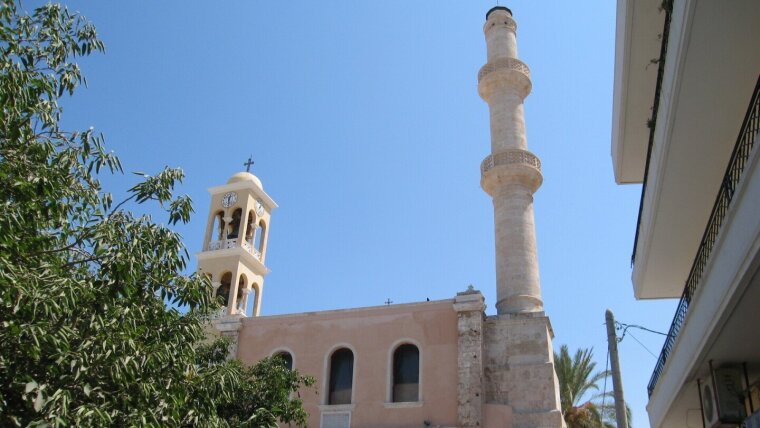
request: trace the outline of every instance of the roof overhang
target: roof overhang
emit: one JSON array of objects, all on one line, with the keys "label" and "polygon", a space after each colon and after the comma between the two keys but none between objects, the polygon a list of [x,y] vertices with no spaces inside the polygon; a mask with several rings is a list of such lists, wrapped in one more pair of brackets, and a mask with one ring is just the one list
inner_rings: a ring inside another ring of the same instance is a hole
[{"label": "roof overhang", "polygon": [[[674,2],[657,119],[643,204],[633,274],[634,291],[637,298],[657,298],[680,297],[697,251],[760,71],[760,50],[756,49],[760,36],[760,3],[755,0],[737,0],[728,7],[721,2],[687,0]],[[631,83],[637,67],[629,63],[627,72]],[[628,87],[629,98],[635,88]]]},{"label": "roof overhang", "polygon": [[661,0],[617,0],[617,15],[612,130],[612,144],[611,148],[615,180],[618,184],[639,183],[643,180],[649,134],[648,121],[651,117],[657,74],[657,64],[653,61],[659,59],[664,19],[664,13],[660,8]]}]

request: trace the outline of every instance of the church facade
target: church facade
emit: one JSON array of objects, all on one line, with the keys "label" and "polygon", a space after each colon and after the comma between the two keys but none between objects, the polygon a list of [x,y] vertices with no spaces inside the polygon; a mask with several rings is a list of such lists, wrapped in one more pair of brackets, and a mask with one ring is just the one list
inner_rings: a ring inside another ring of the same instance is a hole
[{"label": "church facade", "polygon": [[[486,316],[483,294],[471,288],[447,299],[414,303],[272,316],[259,316],[265,275],[269,272],[265,265],[270,216],[277,205],[264,191],[260,180],[248,172],[235,173],[226,184],[209,189],[212,197],[203,249],[198,255],[199,271],[211,276],[217,292],[227,305],[213,324],[217,330],[234,341],[233,355],[250,364],[268,356],[281,355],[291,367],[316,378],[315,389],[300,392],[312,427],[564,427],[553,359],[551,323],[543,310],[538,269],[532,196],[542,183],[540,159],[528,151],[522,102],[531,90],[530,71],[517,55],[516,24],[509,9],[497,6],[487,13],[484,27],[488,56],[478,75],[480,96],[488,103],[491,117],[491,152],[481,164],[481,186],[493,199],[496,242],[497,315]],[[253,300],[253,313],[246,314],[249,299]]]}]

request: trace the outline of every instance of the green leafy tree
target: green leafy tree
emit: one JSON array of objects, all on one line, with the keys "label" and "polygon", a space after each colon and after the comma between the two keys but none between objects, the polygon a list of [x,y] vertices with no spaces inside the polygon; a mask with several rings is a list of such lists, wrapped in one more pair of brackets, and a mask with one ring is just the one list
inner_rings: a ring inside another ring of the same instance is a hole
[{"label": "green leafy tree", "polygon": [[[573,357],[570,356],[567,345],[562,345],[559,354],[554,352],[554,360],[560,391],[561,409],[568,428],[610,428],[615,427],[615,411],[613,395],[611,391],[599,392],[599,383],[610,375],[609,371],[595,372],[596,364],[593,360],[593,350],[584,348],[578,349]],[[628,409],[628,422],[631,427],[631,413]]]},{"label": "green leafy tree", "polygon": [[265,360],[251,367],[227,359],[227,341],[208,342],[206,328],[210,315],[220,305],[213,299],[210,281],[201,275],[183,275],[189,257],[177,232],[156,223],[148,216],[133,213],[145,203],[156,203],[166,210],[169,225],[188,221],[192,208],[188,196],[174,196],[174,187],[184,179],[181,169],[167,168],[152,176],[142,174],[123,201],[117,202],[100,187],[100,174],[123,173],[119,159],[104,148],[103,138],[92,131],[64,131],[58,126],[62,111],[58,100],[65,94],[70,97],[85,80],[73,58],[105,50],[92,23],[60,6],[51,3],[26,14],[13,0],[0,2],[0,250],[0,426],[274,426],[277,421],[304,424],[307,416],[295,391],[314,382],[276,360]]}]

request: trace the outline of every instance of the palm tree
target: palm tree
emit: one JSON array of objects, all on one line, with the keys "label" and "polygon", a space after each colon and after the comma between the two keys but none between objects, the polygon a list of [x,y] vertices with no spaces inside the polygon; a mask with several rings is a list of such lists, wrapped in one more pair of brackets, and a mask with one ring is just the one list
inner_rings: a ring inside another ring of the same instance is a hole
[{"label": "palm tree", "polygon": [[[554,353],[555,367],[559,383],[562,412],[568,428],[614,428],[615,414],[614,402],[611,391],[605,391],[600,393],[598,383],[610,375],[609,371],[594,372],[596,364],[593,360],[593,349],[580,348],[571,359],[567,345],[562,345],[559,354]],[[629,425],[631,420],[630,409],[627,413]]]}]

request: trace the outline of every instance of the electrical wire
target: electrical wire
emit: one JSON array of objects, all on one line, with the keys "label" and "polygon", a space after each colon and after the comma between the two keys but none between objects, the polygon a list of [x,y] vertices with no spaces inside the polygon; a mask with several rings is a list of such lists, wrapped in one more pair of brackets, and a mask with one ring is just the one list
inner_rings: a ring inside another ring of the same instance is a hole
[{"label": "electrical wire", "polygon": [[659,358],[649,349],[640,341],[631,333],[628,334],[638,343],[650,354],[656,359]]},{"label": "electrical wire", "polygon": [[606,395],[607,379],[609,376],[608,372],[610,359],[610,356],[609,345],[607,349],[607,354],[605,370],[605,374],[607,374],[604,378],[604,384],[602,398],[602,402],[601,411],[604,412],[606,407]]},{"label": "electrical wire", "polygon": [[652,333],[665,336],[669,336],[668,334],[664,333],[654,330],[638,325],[621,323],[616,321],[615,323],[618,330],[622,328],[622,333],[617,342],[621,342],[627,333],[629,328],[636,328]]}]

